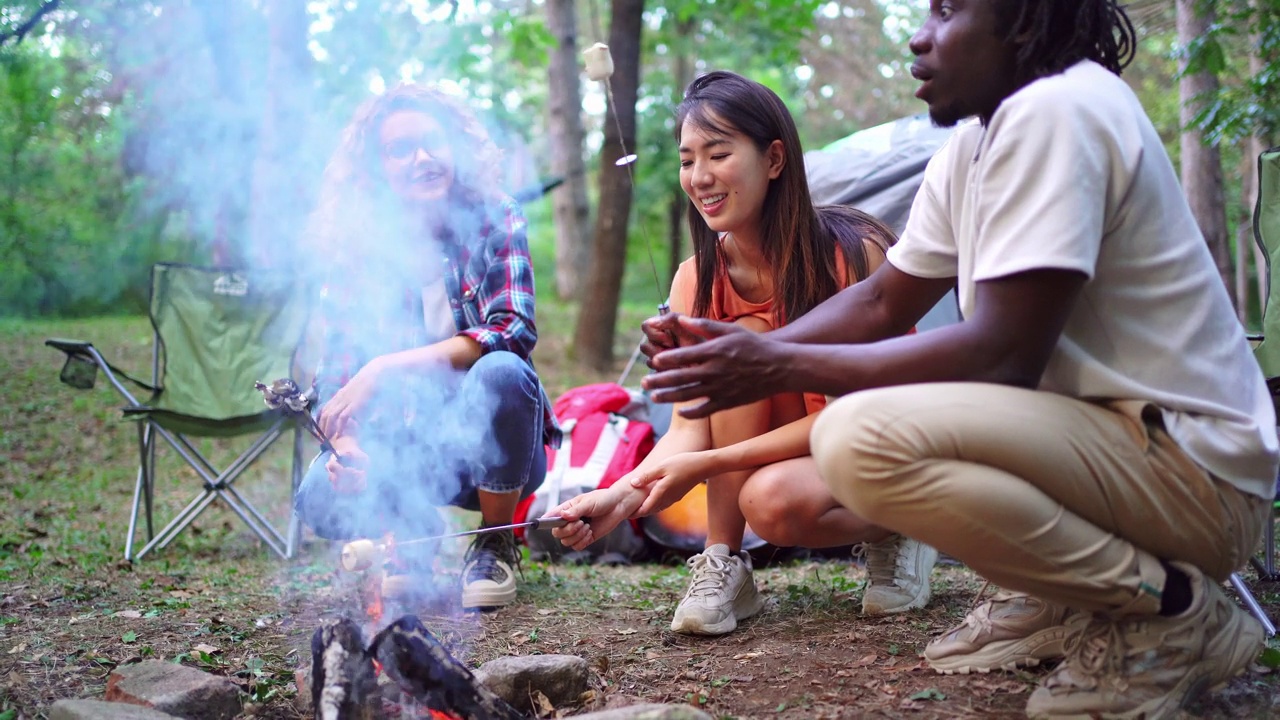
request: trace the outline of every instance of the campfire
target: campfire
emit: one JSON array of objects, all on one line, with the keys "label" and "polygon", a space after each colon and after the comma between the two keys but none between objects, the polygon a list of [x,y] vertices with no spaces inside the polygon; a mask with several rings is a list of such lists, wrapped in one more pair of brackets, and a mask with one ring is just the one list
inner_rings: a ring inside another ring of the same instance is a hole
[{"label": "campfire", "polygon": [[[479,683],[469,669],[453,657],[414,615],[406,615],[396,620],[375,635],[366,647],[358,624],[348,619],[332,621],[317,629],[312,638],[312,668],[311,693],[317,720],[376,720],[382,718],[430,718],[434,720],[529,720],[527,716]],[[398,698],[389,698],[385,685],[389,685]],[[391,682],[383,684],[379,680],[380,674]]]}]

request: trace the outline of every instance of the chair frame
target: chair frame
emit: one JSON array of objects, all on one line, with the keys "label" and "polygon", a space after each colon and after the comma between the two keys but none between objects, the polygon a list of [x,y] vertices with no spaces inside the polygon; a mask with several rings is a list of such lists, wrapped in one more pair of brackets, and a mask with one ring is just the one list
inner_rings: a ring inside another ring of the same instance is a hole
[{"label": "chair frame", "polygon": [[[92,379],[81,385],[68,379],[67,370],[75,363],[94,366],[93,372],[101,371],[113,387],[128,404],[121,409],[125,417],[137,423],[137,444],[139,456],[124,552],[126,561],[136,562],[152,551],[165,548],[216,500],[222,500],[274,553],[287,560],[295,555],[301,535],[301,525],[291,509],[287,526],[282,534],[233,484],[292,427],[293,431],[290,476],[290,501],[294,497],[301,483],[304,465],[303,430],[304,418],[281,410],[270,410],[263,404],[263,417],[274,415],[264,429],[256,428],[257,438],[221,471],[194,446],[187,436],[200,437],[205,435],[165,427],[151,412],[152,408],[132,392],[126,381],[145,391],[156,393],[160,383],[164,351],[164,340],[153,318],[151,384],[136,379],[110,363],[91,342],[51,338],[44,343],[64,353],[66,357],[62,380],[77,387],[92,388]],[[157,438],[164,440],[198,475],[202,483],[201,491],[157,533],[154,514]],[[141,516],[145,520],[147,540],[135,551]],[[233,272],[224,268],[199,268],[204,270]]]}]

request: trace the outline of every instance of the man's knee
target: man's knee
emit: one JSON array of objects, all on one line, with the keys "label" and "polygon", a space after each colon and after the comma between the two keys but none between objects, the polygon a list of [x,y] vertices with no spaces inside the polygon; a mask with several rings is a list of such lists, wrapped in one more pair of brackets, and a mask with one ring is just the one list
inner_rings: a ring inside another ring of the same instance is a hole
[{"label": "man's knee", "polygon": [[870,517],[878,511],[882,495],[893,488],[893,481],[900,468],[921,459],[922,449],[910,440],[916,433],[907,430],[898,423],[910,412],[898,402],[905,395],[901,392],[887,392],[875,390],[857,393],[840,398],[827,406],[817,420],[811,433],[811,450],[821,477],[837,501],[859,515]]}]

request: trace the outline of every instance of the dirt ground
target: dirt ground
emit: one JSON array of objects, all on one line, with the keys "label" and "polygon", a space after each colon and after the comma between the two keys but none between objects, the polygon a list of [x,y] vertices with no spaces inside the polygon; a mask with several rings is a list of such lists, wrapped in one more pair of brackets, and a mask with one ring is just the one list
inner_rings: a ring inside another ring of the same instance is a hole
[{"label": "dirt ground", "polygon": [[[299,719],[294,672],[308,665],[310,636],[325,617],[364,617],[358,576],[337,571],[337,547],[311,539],[293,560],[280,560],[263,547],[231,512],[216,504],[171,546],[132,565],[120,559],[137,458],[135,428],[119,419],[119,401],[104,384],[83,393],[57,386],[58,356],[42,344],[44,337],[91,337],[127,367],[146,366],[150,335],[144,318],[73,322],[0,325],[0,720],[45,718],[56,699],[102,696],[107,676],[114,667],[150,658],[178,662],[233,679],[250,697],[243,717]],[[933,575],[934,600],[924,611],[885,619],[859,617],[864,572],[847,559],[794,559],[772,562],[756,571],[769,607],[730,635],[712,640],[670,633],[667,625],[688,579],[679,561],[614,567],[524,564],[519,604],[491,614],[465,614],[442,604],[387,609],[384,622],[411,611],[448,644],[455,656],[474,667],[497,656],[562,653],[585,657],[594,669],[594,692],[580,703],[544,714],[567,717],[590,709],[642,701],[689,703],[718,718],[889,718],[1020,717],[1028,695],[1044,671],[965,676],[938,676],[924,666],[919,655],[931,637],[960,621],[981,584],[965,567],[942,564]],[[1280,684],[1268,661],[1189,709],[1194,716],[1267,718],[1280,715]],[[287,517],[287,460],[273,455],[239,487],[272,518]],[[160,471],[168,479],[157,495],[157,516],[166,517],[187,503],[198,486],[190,472],[162,457]],[[1272,617],[1280,617],[1280,585],[1245,576]],[[439,560],[440,582],[448,585],[457,569],[460,547],[445,547]],[[553,356],[539,367],[565,387],[585,380],[556,367]],[[199,448],[224,461],[235,451],[214,440]],[[1272,640],[1267,655],[1280,657],[1280,645]]]}]

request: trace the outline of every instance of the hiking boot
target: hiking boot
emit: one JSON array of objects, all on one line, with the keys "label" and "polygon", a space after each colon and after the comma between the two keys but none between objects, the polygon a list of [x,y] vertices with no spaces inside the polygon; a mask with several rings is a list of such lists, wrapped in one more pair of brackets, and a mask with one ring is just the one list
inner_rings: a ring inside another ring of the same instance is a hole
[{"label": "hiking boot", "polygon": [[893,535],[878,543],[864,543],[854,548],[855,556],[865,556],[868,581],[863,598],[862,611],[865,616],[876,616],[903,612],[924,607],[931,597],[930,575],[938,556],[937,549],[901,535]]},{"label": "hiking boot", "polygon": [[1081,717],[1144,718],[1151,720],[1175,716],[1186,701],[1204,689],[1220,687],[1247,668],[1263,647],[1265,633],[1259,623],[1226,597],[1219,585],[1205,577],[1197,568],[1181,563],[1169,563],[1190,577],[1193,599],[1187,611],[1175,617],[1149,616],[1118,618],[1095,614],[1087,625],[1067,638],[1066,660],[1047,676],[1029,699],[1026,710],[1031,718]]},{"label": "hiking boot", "polygon": [[512,604],[516,597],[516,581],[514,571],[519,566],[520,553],[512,530],[503,530],[476,535],[465,555],[462,575],[463,585],[461,602],[464,609],[492,609]]},{"label": "hiking boot", "polygon": [[931,667],[942,674],[988,673],[993,670],[1013,670],[1017,668],[1034,666],[1063,657],[1070,624],[1079,629],[1088,618],[1084,613],[1073,613],[1065,607],[1050,604],[1030,596],[1001,593],[973,609],[961,623],[928,644],[923,655]]},{"label": "hiking boot", "polygon": [[754,583],[749,555],[744,552],[732,553],[726,544],[715,544],[688,560],[691,576],[689,589],[677,608],[671,626],[672,631],[686,634],[707,635],[723,635],[735,629],[739,621],[753,616],[763,608],[764,603]]}]

